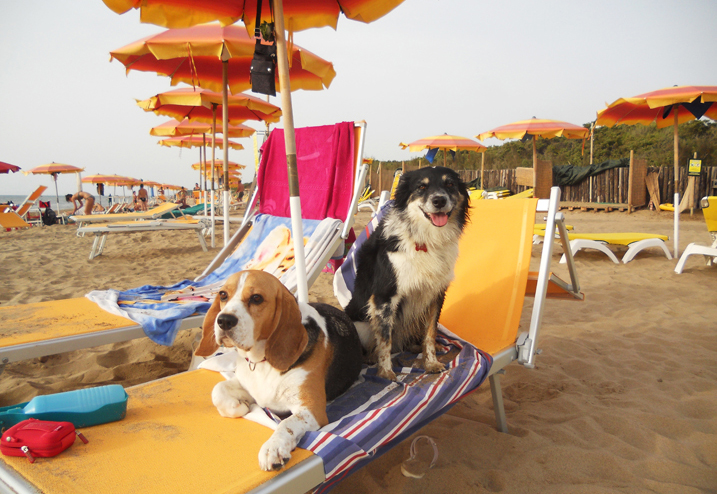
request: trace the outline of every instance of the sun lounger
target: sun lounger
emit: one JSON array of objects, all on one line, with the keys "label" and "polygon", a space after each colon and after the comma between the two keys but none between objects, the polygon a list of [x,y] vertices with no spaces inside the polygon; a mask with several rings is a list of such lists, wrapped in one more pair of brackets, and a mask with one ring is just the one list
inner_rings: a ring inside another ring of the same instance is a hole
[{"label": "sun lounger", "polygon": [[[170,345],[178,330],[201,326],[202,314],[208,310],[213,294],[230,274],[267,259],[267,254],[276,255],[272,262],[263,267],[277,275],[289,287],[296,283],[291,259],[292,249],[286,249],[285,233],[289,230],[290,218],[274,217],[264,213],[251,216],[201,275],[194,280],[184,280],[170,287],[142,287],[124,292],[112,290],[96,291],[87,295],[97,302],[89,302],[83,298],[60,301],[59,305],[80,306],[59,335],[48,331],[56,306],[52,301],[11,307],[0,307],[0,364],[113,342],[147,336],[157,343]],[[352,224],[358,193],[352,199],[350,195],[341,214],[346,216],[342,219],[304,220],[308,280],[310,284],[317,278],[326,262],[333,256],[344,257],[343,243]],[[354,180],[354,163],[361,163],[366,123],[355,126],[353,157],[347,168],[349,184],[362,182],[366,168],[362,166],[355,170],[359,177]],[[263,198],[264,203],[271,203],[271,193]],[[72,326],[82,327],[78,334],[73,334]],[[274,182],[266,182],[269,188],[277,187]],[[325,163],[317,162],[316,166],[326,167]],[[47,314],[37,321],[37,314]],[[113,324],[107,325],[104,320],[113,320]],[[135,226],[135,222],[129,222],[129,227]],[[108,311],[118,317],[113,319]]]},{"label": "sun lounger", "polygon": [[706,246],[695,243],[690,243],[686,248],[679,260],[675,269],[676,273],[681,274],[683,270],[688,257],[692,255],[704,255],[708,266],[712,266],[717,260],[717,196],[709,196],[702,198],[701,203],[702,210],[706,223],[707,229],[711,236],[712,242],[711,246]]},{"label": "sun lounger", "polygon": [[198,239],[203,251],[207,252],[207,246],[204,237],[204,231],[208,229],[209,225],[203,220],[196,220],[189,218],[181,218],[173,220],[164,220],[160,219],[152,220],[124,221],[105,223],[98,225],[81,226],[78,230],[78,235],[83,235],[86,233],[93,233],[95,237],[88,260],[92,260],[103,253],[108,234],[144,232],[176,231],[181,230],[193,230],[197,235]]},{"label": "sun lounger", "polygon": [[[411,355],[402,355],[407,367],[399,369],[403,381],[394,384],[375,377],[375,368],[364,369],[360,382],[328,406],[329,426],[307,434],[292,455],[291,462],[279,472],[265,473],[258,469],[257,452],[273,431],[246,419],[222,419],[209,400],[213,386],[224,377],[203,368],[127,389],[130,396],[126,418],[122,421],[97,426],[84,431],[91,443],[83,447],[74,447],[55,458],[30,464],[23,458],[4,457],[0,462],[0,480],[15,490],[60,488],[67,492],[190,492],[195,491],[303,493],[316,488],[323,493],[355,470],[391,448],[446,411],[490,375],[499,429],[506,429],[498,372],[515,359],[531,368],[548,284],[547,271],[552,255],[552,242],[544,243],[530,327],[525,335],[517,335],[528,272],[536,200],[518,201],[485,201],[487,208],[478,210],[461,243],[466,247],[481,241],[481,255],[462,256],[456,267],[456,279],[447,296],[441,323],[454,326],[460,337],[442,329],[438,342],[452,347],[450,371],[430,376],[412,367]],[[204,451],[211,456],[211,472],[198,476],[197,455]],[[551,231],[557,216],[558,189],[554,189],[548,222]],[[509,227],[495,233],[491,227],[496,216]],[[490,356],[467,342],[493,348]],[[570,288],[579,299],[576,277]],[[522,210],[501,207],[510,204],[526,207]],[[162,458],[162,468],[157,468],[157,458]]]},{"label": "sun lounger", "polygon": [[76,215],[70,216],[70,219],[77,223],[79,228],[87,224],[92,223],[116,221],[127,221],[140,220],[155,219],[168,212],[179,208],[179,204],[169,203],[164,203],[147,211],[128,213],[117,213],[110,215],[101,214],[81,215]]},{"label": "sun lounger", "polygon": [[[623,263],[631,262],[638,253],[647,248],[656,247],[662,249],[667,259],[673,259],[665,243],[668,239],[668,236],[664,235],[645,233],[568,233],[570,251],[573,256],[579,251],[583,249],[593,249],[602,252],[610,258],[616,265],[620,262],[615,255],[606,245],[616,245],[627,246],[628,248],[622,258]],[[545,229],[540,230],[535,229],[535,235],[540,237],[545,235]],[[561,265],[566,262],[564,254],[560,261]]]},{"label": "sun lounger", "polygon": [[35,191],[28,195],[26,199],[19,205],[17,210],[15,211],[23,220],[27,221],[27,214],[31,207],[35,205],[42,194],[47,188],[46,186],[39,186]]},{"label": "sun lounger", "polygon": [[14,229],[31,227],[31,225],[22,219],[16,212],[12,211],[8,211],[0,213],[0,227],[8,231]]}]

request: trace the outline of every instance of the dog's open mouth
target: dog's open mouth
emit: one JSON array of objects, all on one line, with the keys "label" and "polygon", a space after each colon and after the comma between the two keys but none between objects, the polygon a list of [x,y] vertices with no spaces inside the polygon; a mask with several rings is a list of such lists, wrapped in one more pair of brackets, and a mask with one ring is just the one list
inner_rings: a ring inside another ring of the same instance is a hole
[{"label": "dog's open mouth", "polygon": [[442,227],[446,225],[451,214],[451,212],[447,213],[443,212],[435,213],[426,213],[424,210],[424,215],[431,221],[434,226],[438,227]]}]

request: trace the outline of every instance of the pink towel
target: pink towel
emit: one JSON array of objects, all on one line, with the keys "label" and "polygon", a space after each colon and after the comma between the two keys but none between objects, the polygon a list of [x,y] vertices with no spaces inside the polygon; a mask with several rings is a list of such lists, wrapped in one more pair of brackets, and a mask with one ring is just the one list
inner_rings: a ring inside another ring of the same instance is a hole
[{"label": "pink towel", "polygon": [[[320,220],[328,217],[345,220],[353,191],[353,182],[354,126],[353,122],[345,122],[332,125],[296,129],[297,163],[302,214],[302,218]],[[285,144],[283,129],[274,129],[262,148],[262,158],[258,176],[260,212],[275,216],[289,217],[290,213]]]}]

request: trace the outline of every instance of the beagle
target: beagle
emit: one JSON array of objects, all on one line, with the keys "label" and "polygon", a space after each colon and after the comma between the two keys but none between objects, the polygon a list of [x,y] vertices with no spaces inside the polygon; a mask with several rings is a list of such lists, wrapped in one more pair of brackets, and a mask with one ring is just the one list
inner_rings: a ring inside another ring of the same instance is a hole
[{"label": "beagle", "polygon": [[283,284],[271,274],[256,269],[233,273],[219,291],[204,320],[202,341],[194,354],[208,357],[222,345],[235,348],[239,356],[233,378],[215,385],[211,399],[222,416],[233,418],[245,416],[253,402],[279,415],[291,415],[283,420],[259,453],[259,466],[266,471],[280,469],[290,457],[291,452],[307,431],[317,430],[328,424],[325,404],[347,390],[358,377],[361,370],[362,354],[360,341],[354,325],[344,312],[327,304],[314,303],[310,304],[299,303]]}]

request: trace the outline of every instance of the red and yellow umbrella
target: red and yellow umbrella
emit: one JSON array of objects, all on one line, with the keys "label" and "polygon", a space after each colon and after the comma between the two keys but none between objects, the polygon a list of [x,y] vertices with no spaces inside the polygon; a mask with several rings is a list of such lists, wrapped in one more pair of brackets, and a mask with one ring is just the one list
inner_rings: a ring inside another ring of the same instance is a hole
[{"label": "red and yellow umbrella", "polygon": [[[140,0],[103,0],[108,7],[118,14],[122,14],[132,9],[140,10],[140,21],[170,28],[181,28],[214,21],[218,21],[223,25],[233,24],[240,20],[247,26],[248,32],[253,32],[256,15],[256,0],[207,0],[191,2],[179,0],[144,1]],[[311,28],[330,27],[336,29],[339,16],[342,12],[348,19],[369,23],[381,18],[404,1],[402,0],[303,0],[299,1],[283,0],[284,23],[290,31],[295,32]],[[263,10],[262,20],[270,20],[266,6]]]},{"label": "red and yellow umbrella", "polygon": [[[150,130],[150,135],[157,136],[177,136],[199,134],[211,134],[212,128],[210,124],[185,119],[180,122],[174,118],[155,127]],[[228,125],[228,137],[240,138],[249,137],[255,133],[255,129],[242,124]]]},{"label": "red and yellow umbrella", "polygon": [[589,129],[584,127],[561,121],[544,119],[537,119],[535,117],[529,120],[518,121],[510,124],[504,125],[475,136],[482,141],[488,138],[509,139],[523,139],[528,137],[532,137],[533,145],[533,167],[535,168],[537,161],[537,156],[536,137],[548,138],[563,137],[574,139],[585,139],[589,133]]},{"label": "red and yellow umbrella", "polygon": [[[188,148],[201,147],[207,144],[202,136],[190,135],[185,136],[170,137],[157,141],[160,146]],[[230,149],[241,150],[245,148],[239,143],[229,140],[228,145]],[[215,146],[221,149],[223,145],[222,141],[217,141]]]},{"label": "red and yellow umbrella", "polygon": [[14,173],[20,170],[20,167],[7,163],[3,162],[0,162],[0,173],[6,173],[12,172]]},{"label": "red and yellow umbrella", "polygon": [[[328,26],[336,28],[339,15],[343,12],[347,18],[368,23],[380,18],[398,6],[404,0],[293,0],[271,0],[271,5],[259,12],[259,22],[266,20],[275,23],[278,74],[281,87],[291,89],[289,65],[289,53],[284,31],[294,32],[306,29]],[[103,0],[116,13],[123,13],[133,8],[141,9],[141,21],[171,27],[185,27],[216,20],[223,24],[231,24],[241,19],[247,27],[247,32],[253,35],[257,9],[256,0],[209,0],[188,3],[184,0]],[[283,90],[281,94],[291,209],[292,224],[297,226],[293,234],[296,264],[298,301],[308,302],[308,289],[306,281],[303,235],[301,224],[301,209],[299,197],[296,149],[291,91]],[[225,242],[228,235],[228,222],[225,222]],[[225,198],[228,202],[228,191],[225,187]]]},{"label": "red and yellow umbrella", "polygon": [[[244,26],[234,25],[224,27],[215,23],[179,29],[172,29],[144,38],[119,49],[110,52],[111,58],[120,61],[128,72],[132,70],[151,72],[170,77],[172,86],[182,82],[218,92],[222,91],[223,71],[226,67],[228,87],[232,95],[251,89],[250,69],[255,47],[255,38],[249,36]],[[290,70],[291,89],[318,90],[328,88],[336,74],[332,63],[294,44],[292,48]],[[282,87],[277,80],[277,91]],[[224,65],[222,55],[228,60]]]},{"label": "red and yellow umbrella", "polygon": [[[179,120],[188,119],[215,125],[216,109],[222,107],[222,94],[202,89],[180,88],[153,96],[137,103],[142,109]],[[245,94],[229,95],[227,102],[228,114],[228,124],[238,124],[248,120],[254,120],[275,123],[279,121],[281,116],[280,108],[259,98]]]},{"label": "red and yellow umbrella", "polygon": [[648,125],[655,123],[658,129],[673,126],[674,166],[675,193],[674,200],[674,256],[678,258],[679,248],[679,192],[677,184],[679,183],[679,147],[678,128],[679,124],[706,116],[714,120],[717,119],[717,86],[677,86],[666,88],[628,98],[620,98],[597,113],[596,125],[603,125],[609,127],[622,124],[631,125],[639,124]]},{"label": "red and yellow umbrella", "polygon": [[[246,168],[246,166],[233,162],[229,161],[227,164],[229,170],[241,170]],[[221,169],[223,166],[223,160],[214,160],[214,169]],[[205,164],[201,162],[197,163],[191,165],[192,169],[196,170],[200,170]],[[212,166],[212,162],[207,162],[206,164],[207,168]]]},{"label": "red and yellow umbrella", "polygon": [[479,143],[469,138],[452,135],[444,134],[420,139],[409,144],[401,143],[400,146],[404,149],[408,148],[410,152],[418,152],[426,149],[431,150],[435,149],[444,151],[444,166],[446,166],[446,151],[452,151],[465,150],[479,152],[484,152],[487,148]]},{"label": "red and yellow umbrella", "polygon": [[[57,208],[60,209],[58,188],[57,185],[57,178],[60,173],[79,173],[85,170],[83,168],[79,168],[71,165],[52,162],[53,163],[38,166],[33,168],[26,172],[22,172],[26,175],[31,174],[47,174],[52,176],[55,185],[56,193]],[[78,189],[80,184],[78,182]]]}]

